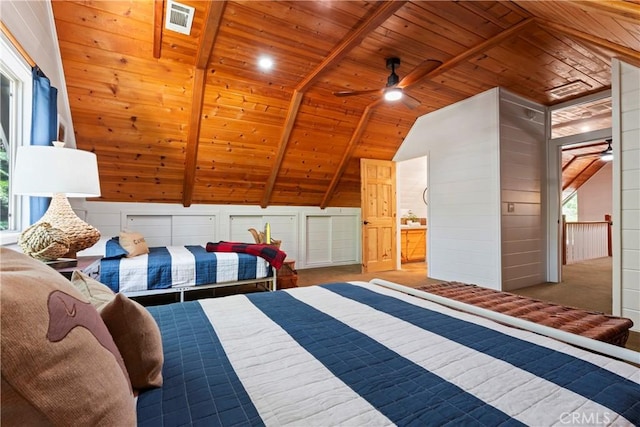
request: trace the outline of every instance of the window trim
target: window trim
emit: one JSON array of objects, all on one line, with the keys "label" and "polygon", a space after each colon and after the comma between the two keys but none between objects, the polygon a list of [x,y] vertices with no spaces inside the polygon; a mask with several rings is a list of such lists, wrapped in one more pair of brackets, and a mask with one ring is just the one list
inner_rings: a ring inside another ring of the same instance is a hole
[{"label": "window trim", "polygon": [[[11,128],[8,136],[10,143],[9,166],[11,172],[15,166],[15,153],[20,145],[30,145],[32,114],[31,101],[33,97],[32,68],[27,59],[22,56],[19,51],[5,34],[0,31],[0,70],[10,78],[16,81],[14,99],[15,110],[12,114],[12,123],[16,125]],[[16,243],[21,230],[29,223],[29,198],[27,197],[13,195],[11,188],[9,190],[10,203],[13,202],[15,215],[10,222],[11,230],[0,231],[0,244],[3,245]]]}]

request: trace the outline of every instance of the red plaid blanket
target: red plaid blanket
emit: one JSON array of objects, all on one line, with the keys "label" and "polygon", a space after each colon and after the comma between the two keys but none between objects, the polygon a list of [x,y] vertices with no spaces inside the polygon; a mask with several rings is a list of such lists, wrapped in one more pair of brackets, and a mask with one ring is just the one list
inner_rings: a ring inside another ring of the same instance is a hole
[{"label": "red plaid blanket", "polygon": [[231,252],[244,253],[260,257],[264,259],[272,266],[277,269],[281,268],[286,257],[286,253],[280,250],[276,247],[272,245],[262,244],[251,244],[236,242],[229,242],[221,241],[217,243],[209,242],[206,245],[206,252]]}]

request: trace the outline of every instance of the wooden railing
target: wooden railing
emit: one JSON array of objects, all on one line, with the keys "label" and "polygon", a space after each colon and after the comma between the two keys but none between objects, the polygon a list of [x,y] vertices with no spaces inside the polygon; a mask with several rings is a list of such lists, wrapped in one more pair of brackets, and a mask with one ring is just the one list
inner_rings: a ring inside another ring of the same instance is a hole
[{"label": "wooden railing", "polygon": [[611,237],[611,215],[605,215],[605,221],[579,222],[565,222],[563,217],[563,239],[564,243],[563,252],[563,264],[570,264],[591,259],[612,256]]}]

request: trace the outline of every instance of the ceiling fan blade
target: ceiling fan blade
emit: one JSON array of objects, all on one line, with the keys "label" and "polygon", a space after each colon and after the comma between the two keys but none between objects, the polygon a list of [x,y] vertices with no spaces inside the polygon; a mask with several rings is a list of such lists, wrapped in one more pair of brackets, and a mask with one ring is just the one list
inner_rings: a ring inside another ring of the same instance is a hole
[{"label": "ceiling fan blade", "polygon": [[442,61],[437,60],[433,59],[427,59],[422,62],[409,73],[399,82],[398,87],[403,88],[416,84],[432,71],[441,65],[442,65]]},{"label": "ceiling fan blade", "polygon": [[372,90],[348,91],[343,91],[333,92],[333,95],[340,97],[359,95],[363,95],[373,93],[379,93],[383,91],[383,89],[370,89]]},{"label": "ceiling fan blade", "polygon": [[421,102],[417,99],[409,95],[405,92],[403,92],[403,96],[401,99],[404,104],[410,109],[414,109],[421,105]]}]

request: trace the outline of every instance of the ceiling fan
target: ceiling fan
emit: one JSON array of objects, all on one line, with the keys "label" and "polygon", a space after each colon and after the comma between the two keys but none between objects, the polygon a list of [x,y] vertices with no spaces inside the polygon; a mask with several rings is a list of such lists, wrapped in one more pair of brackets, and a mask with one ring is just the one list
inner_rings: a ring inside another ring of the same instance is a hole
[{"label": "ceiling fan", "polygon": [[420,105],[420,101],[405,93],[403,89],[416,83],[426,76],[430,72],[443,63],[441,61],[430,59],[425,60],[415,68],[401,80],[394,70],[401,65],[399,57],[391,57],[386,59],[386,67],[392,71],[387,80],[386,87],[379,89],[344,91],[333,92],[334,95],[340,97],[369,94],[374,93],[380,93],[386,100],[391,101],[401,100],[410,108],[414,108]]}]

